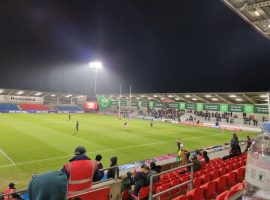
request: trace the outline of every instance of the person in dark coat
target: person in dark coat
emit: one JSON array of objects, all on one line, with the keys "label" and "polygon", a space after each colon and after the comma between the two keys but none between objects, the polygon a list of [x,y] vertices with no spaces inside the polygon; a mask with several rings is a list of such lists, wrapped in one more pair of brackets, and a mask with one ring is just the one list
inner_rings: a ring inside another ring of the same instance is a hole
[{"label": "person in dark coat", "polygon": [[239,144],[238,137],[239,136],[235,133],[234,132],[233,137],[231,140],[231,148],[234,153],[238,155],[239,154],[241,154],[241,148]]},{"label": "person in dark coat", "polygon": [[[103,169],[103,166],[101,162],[102,158],[103,157],[99,154],[97,155],[96,156],[95,160],[97,161],[98,165],[98,169],[101,169],[99,170]],[[104,171],[100,171],[100,179],[98,180],[101,180],[102,179],[104,175]]]},{"label": "person in dark coat", "polygon": [[161,166],[160,165],[156,165],[156,163],[155,162],[151,162],[150,165],[152,171],[156,171],[158,173],[162,172],[161,171]]},{"label": "person in dark coat", "polygon": [[245,152],[247,152],[250,147],[252,143],[252,141],[250,137],[248,135],[247,137],[247,148],[246,146]]},{"label": "person in dark coat", "polygon": [[[107,175],[108,180],[110,178],[115,178],[115,168],[111,169],[109,169]],[[118,166],[117,165],[117,157],[115,156],[111,158],[110,161],[110,167]],[[117,169],[117,177],[119,173],[119,169]]]},{"label": "person in dark coat", "polygon": [[134,189],[135,190],[129,190],[129,194],[130,194],[139,195],[137,194],[141,191],[139,190],[146,185],[146,175],[142,172],[137,172],[135,176],[134,177],[135,184]]},{"label": "person in dark coat", "polygon": [[203,153],[202,153],[206,163],[207,163],[211,160],[210,159],[208,155],[208,152],[207,151],[203,151]]}]

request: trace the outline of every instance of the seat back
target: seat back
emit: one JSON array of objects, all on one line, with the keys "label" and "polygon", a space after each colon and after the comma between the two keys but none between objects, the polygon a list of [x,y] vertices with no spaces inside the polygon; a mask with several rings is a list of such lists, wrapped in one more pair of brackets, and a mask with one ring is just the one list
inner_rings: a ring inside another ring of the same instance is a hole
[{"label": "seat back", "polygon": [[198,187],[198,188],[192,190],[187,193],[187,195],[191,196],[192,200],[203,200],[204,198],[204,190],[202,188]]},{"label": "seat back", "polygon": [[233,170],[233,172],[231,172],[226,176],[227,178],[228,183],[228,187],[231,187],[235,185],[236,183],[236,174]]},{"label": "seat back", "polygon": [[223,192],[227,189],[227,180],[225,176],[223,176],[219,177],[217,180],[216,178],[217,184],[217,190],[218,194],[222,193]]},{"label": "seat back", "polygon": [[148,197],[149,193],[149,186],[145,187],[143,187],[140,189],[139,196],[138,194],[139,199],[143,199]]}]

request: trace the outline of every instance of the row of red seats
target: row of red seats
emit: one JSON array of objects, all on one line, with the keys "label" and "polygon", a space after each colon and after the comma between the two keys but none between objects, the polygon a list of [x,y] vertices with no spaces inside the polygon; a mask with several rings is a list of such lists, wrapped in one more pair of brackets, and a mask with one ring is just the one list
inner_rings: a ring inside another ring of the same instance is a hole
[{"label": "row of red seats", "polygon": [[19,105],[21,109],[21,110],[26,111],[30,111],[28,110],[35,111],[48,111],[50,110],[48,106],[47,105],[39,104],[19,104]]}]

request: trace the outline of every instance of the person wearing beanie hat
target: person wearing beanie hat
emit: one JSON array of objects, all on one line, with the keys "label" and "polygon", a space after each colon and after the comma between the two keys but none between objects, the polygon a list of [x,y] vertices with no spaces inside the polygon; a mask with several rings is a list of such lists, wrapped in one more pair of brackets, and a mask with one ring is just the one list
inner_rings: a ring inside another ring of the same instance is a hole
[{"label": "person wearing beanie hat", "polygon": [[29,200],[66,200],[67,186],[67,178],[63,172],[59,171],[52,171],[47,173],[38,175],[33,177],[28,186],[28,190]]},{"label": "person wearing beanie hat", "polygon": [[73,196],[77,196],[81,198],[83,200],[87,200],[89,199],[89,195],[87,192],[84,196],[79,194],[84,193],[91,190],[93,182],[99,181],[100,179],[100,171],[98,167],[98,164],[96,160],[91,160],[86,154],[86,150],[83,146],[79,146],[75,149],[74,154],[75,154],[73,158],[69,160],[69,162],[64,165],[61,171],[65,174],[66,174],[68,181],[68,197]]},{"label": "person wearing beanie hat", "polygon": [[[98,169],[101,169],[99,170],[103,169],[103,166],[101,162],[100,161],[102,160],[102,156],[100,154],[96,155],[95,161],[96,160],[98,164]],[[104,171],[100,171],[100,176],[99,180],[101,180],[102,179],[104,175]]]}]

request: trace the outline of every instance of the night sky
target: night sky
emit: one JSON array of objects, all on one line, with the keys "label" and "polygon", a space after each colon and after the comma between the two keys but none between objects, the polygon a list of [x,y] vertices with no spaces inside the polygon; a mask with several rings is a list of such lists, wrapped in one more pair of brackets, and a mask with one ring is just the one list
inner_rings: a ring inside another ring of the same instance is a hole
[{"label": "night sky", "polygon": [[270,46],[270,40],[266,39],[227,7],[220,0],[96,0],[34,1],[9,0],[0,2],[0,88],[13,88],[65,92],[88,93],[93,92],[94,74],[88,67],[88,62],[94,60],[103,61],[104,69],[98,73],[97,93],[109,93],[118,92],[120,84],[127,93],[130,83],[134,92],[215,92],[238,91],[262,91],[269,90]]}]

